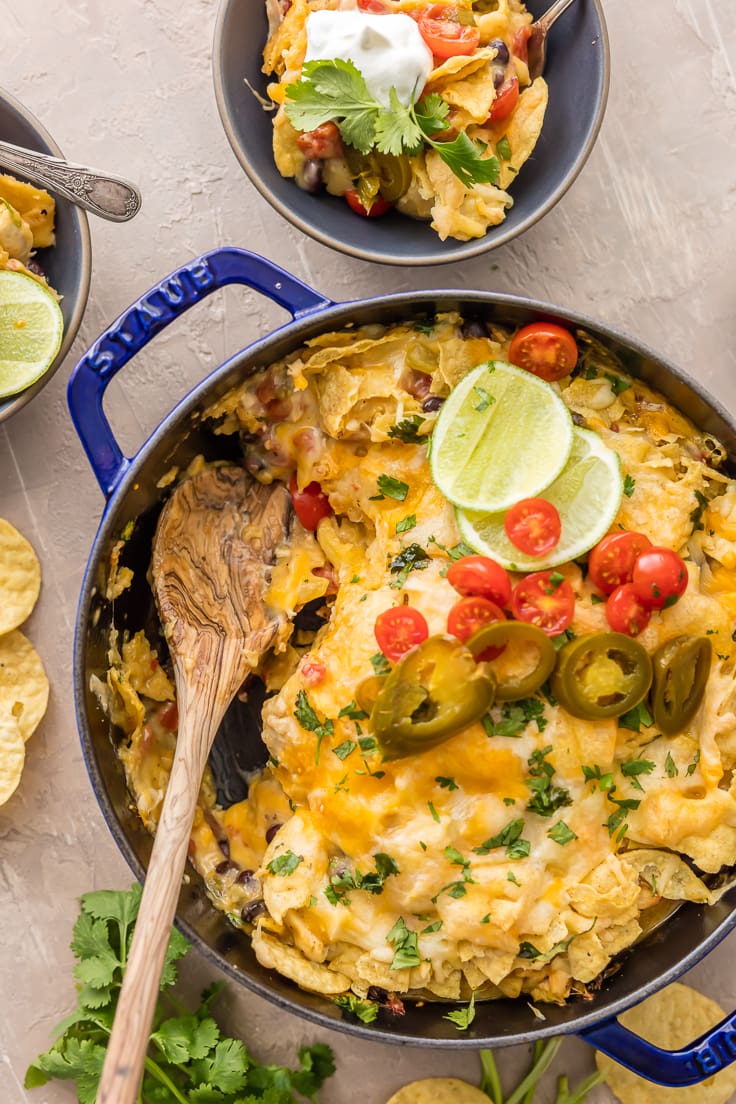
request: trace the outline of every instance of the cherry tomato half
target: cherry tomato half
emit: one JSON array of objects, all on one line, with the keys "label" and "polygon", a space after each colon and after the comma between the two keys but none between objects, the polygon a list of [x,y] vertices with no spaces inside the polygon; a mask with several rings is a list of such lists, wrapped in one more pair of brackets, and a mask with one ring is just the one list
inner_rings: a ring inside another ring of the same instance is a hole
[{"label": "cherry tomato half", "polygon": [[366,209],[360,199],[357,190],[351,189],[345,192],[345,199],[352,210],[359,215],[372,218],[379,217],[391,209],[392,204],[379,195],[374,200],[369,210]]},{"label": "cherry tomato half", "polygon": [[374,631],[379,648],[390,662],[396,662],[411,649],[428,638],[429,632],[426,620],[420,612],[412,607],[404,605],[384,610],[376,619]]},{"label": "cherry tomato half", "polygon": [[633,587],[641,602],[649,608],[659,610],[675,604],[686,589],[689,580],[686,564],[677,553],[667,548],[652,546],[641,554],[636,561],[632,574]]},{"label": "cherry tomato half", "polygon": [[451,19],[441,17],[441,12],[448,10],[440,5],[436,5],[418,18],[418,28],[425,42],[435,57],[443,59],[460,55],[470,55],[476,50],[480,42],[480,31],[476,26],[465,25]]},{"label": "cherry tomato half", "polygon": [[588,575],[593,585],[605,594],[610,594],[620,585],[631,582],[634,565],[638,557],[651,546],[651,541],[643,534],[631,531],[620,531],[604,537],[590,552],[588,563]]},{"label": "cherry tomato half", "polygon": [[447,580],[458,593],[464,596],[480,596],[490,600],[502,607],[507,605],[511,596],[511,583],[505,568],[489,557],[478,555],[469,555],[454,561],[447,571]]},{"label": "cherry tomato half", "polygon": [[303,657],[300,667],[301,674],[306,684],[312,686],[318,685],[325,680],[327,669],[324,663],[308,654]]},{"label": "cherry tomato half", "polygon": [[578,351],[574,337],[568,330],[554,323],[540,321],[529,324],[519,329],[512,339],[509,350],[509,359],[515,365],[531,372],[546,381],[551,382],[562,379],[571,372],[577,363]]},{"label": "cherry tomato half", "polygon": [[506,119],[516,107],[519,97],[519,80],[514,76],[504,82],[497,91],[487,122],[493,124]]},{"label": "cherry tomato half", "polygon": [[616,587],[608,597],[605,608],[606,619],[612,630],[634,637],[644,630],[650,621],[651,611],[642,602],[636,592],[632,583],[627,582]]},{"label": "cherry tomato half", "polygon": [[521,27],[514,36],[512,46],[512,53],[521,60],[526,63],[528,59],[528,42],[531,35],[531,25],[528,24]]},{"label": "cherry tomato half", "polygon": [[178,724],[178,708],[176,702],[167,702],[158,710],[158,721],[163,727],[170,731],[176,731]]},{"label": "cherry tomato half", "polygon": [[504,527],[506,534],[513,545],[525,554],[532,556],[543,556],[558,544],[561,533],[561,520],[558,512],[553,504],[541,498],[527,498],[513,505],[507,512],[504,519]]},{"label": "cherry tomato half", "polygon": [[538,626],[549,635],[557,635],[565,630],[572,622],[575,603],[575,597],[572,585],[555,571],[544,571],[530,574],[519,581],[513,589],[511,607],[515,619]]},{"label": "cherry tomato half", "polygon": [[310,531],[316,530],[320,520],[332,515],[333,511],[326,496],[317,482],[311,482],[300,491],[297,484],[296,475],[292,474],[289,483],[289,487],[295,512],[298,519],[304,528]]},{"label": "cherry tomato half", "polygon": [[[462,598],[452,607],[448,615],[447,627],[449,632],[463,642],[467,641],[472,635],[485,626],[506,619],[503,610],[488,598],[477,595],[470,595]],[[475,657],[477,661],[491,661],[499,656],[504,650],[506,645],[498,646],[491,646]]]},{"label": "cherry tomato half", "polygon": [[387,14],[392,10],[393,6],[391,3],[387,3],[382,0],[358,0],[358,8],[363,11],[369,12],[375,14]]}]

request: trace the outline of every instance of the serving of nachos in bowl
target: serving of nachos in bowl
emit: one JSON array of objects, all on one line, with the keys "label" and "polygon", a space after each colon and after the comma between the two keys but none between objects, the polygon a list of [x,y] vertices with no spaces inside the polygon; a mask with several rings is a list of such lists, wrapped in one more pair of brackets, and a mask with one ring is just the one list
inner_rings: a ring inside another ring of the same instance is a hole
[{"label": "serving of nachos in bowl", "polygon": [[422,0],[362,0],[358,6],[337,0],[298,0],[269,3],[262,16],[262,37],[257,49],[252,8],[239,0],[223,0],[218,19],[214,55],[215,90],[221,117],[234,152],[257,188],[287,219],[319,241],[365,259],[398,264],[430,264],[463,259],[496,247],[532,225],[560,198],[587,160],[604,114],[608,82],[607,42],[602,13],[595,0],[575,5],[551,34],[545,73],[531,77],[527,62],[527,42],[532,21],[544,6],[513,0],[464,0],[459,4],[430,4]]}]

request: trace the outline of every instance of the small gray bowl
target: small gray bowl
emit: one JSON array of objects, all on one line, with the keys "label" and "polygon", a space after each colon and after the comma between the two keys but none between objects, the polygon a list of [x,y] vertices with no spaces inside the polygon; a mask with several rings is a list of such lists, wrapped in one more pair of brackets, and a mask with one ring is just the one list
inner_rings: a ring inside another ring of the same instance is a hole
[{"label": "small gray bowl", "polygon": [[[490,229],[483,238],[463,243],[452,239],[442,242],[427,222],[420,222],[394,212],[377,219],[363,219],[353,213],[342,197],[308,194],[278,172],[272,156],[272,118],[247,87],[245,80],[259,93],[265,96],[266,80],[261,71],[261,51],[268,35],[264,0],[221,0],[216,23],[213,53],[213,74],[217,104],[228,140],[243,169],[270,204],[300,230],[324,244],[364,260],[407,266],[439,264],[464,260],[492,250],[523,233],[555,205],[576,178],[591,151],[602,122],[609,86],[609,45],[601,0],[579,0],[558,20],[549,35],[545,77],[550,87],[550,100],[544,125],[534,153],[510,189],[515,202],[501,225]],[[527,0],[527,7],[536,19],[549,5],[549,0]]]},{"label": "small gray bowl", "polygon": [[[87,301],[91,272],[91,246],[87,216],[80,208],[61,198],[55,197],[56,201],[56,245],[38,252],[37,258],[51,285],[63,296],[60,304],[64,320],[64,332],[59,352],[48,370],[37,382],[18,394],[0,401],[0,422],[4,421],[26,404],[42,389],[62,363],[72,344],[80,325]],[[0,139],[27,148],[58,157],[64,156],[56,143],[39,121],[10,94],[0,88]],[[0,166],[0,173],[7,171]]]}]

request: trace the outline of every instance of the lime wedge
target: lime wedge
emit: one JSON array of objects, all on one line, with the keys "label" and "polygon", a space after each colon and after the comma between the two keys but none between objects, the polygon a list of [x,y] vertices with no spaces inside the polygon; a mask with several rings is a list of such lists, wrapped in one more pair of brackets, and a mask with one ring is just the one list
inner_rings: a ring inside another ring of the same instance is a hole
[{"label": "lime wedge", "polygon": [[484,513],[504,510],[521,499],[537,495],[559,475],[566,463],[572,446],[573,427],[570,415],[563,401],[550,385],[528,372],[503,362],[488,362],[473,370],[453,389],[441,410],[432,436],[430,461],[432,478],[445,497],[457,506]]},{"label": "lime wedge", "polygon": [[489,556],[509,570],[534,571],[551,568],[580,556],[600,540],[610,528],[619,510],[623,487],[619,457],[592,431],[574,428],[572,452],[565,468],[555,481],[542,492],[541,497],[556,506],[562,523],[560,542],[543,557],[534,557],[524,554],[511,543],[504,530],[504,513],[486,513],[456,509],[457,522],[464,541],[478,551]]},{"label": "lime wedge", "polygon": [[54,361],[61,344],[64,323],[60,307],[51,292],[34,279],[22,273],[3,269],[0,273],[0,398],[11,396],[27,388],[44,374]]}]

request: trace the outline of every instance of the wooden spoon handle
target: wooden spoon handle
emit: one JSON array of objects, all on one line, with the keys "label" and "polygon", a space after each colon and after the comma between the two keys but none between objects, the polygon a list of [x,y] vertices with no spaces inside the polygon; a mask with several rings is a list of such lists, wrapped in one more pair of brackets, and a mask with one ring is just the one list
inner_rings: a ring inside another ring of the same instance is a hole
[{"label": "wooden spoon handle", "polygon": [[156,834],[131,947],[97,1095],[97,1104],[136,1104],[158,995],[165,954],[177,905],[201,780],[219,718],[203,717],[193,702],[193,708],[181,719],[176,752]]}]

